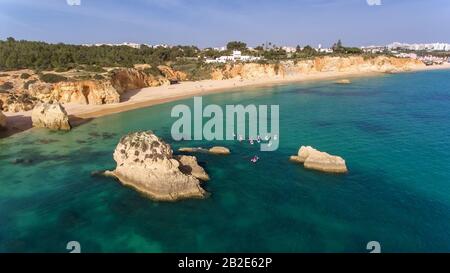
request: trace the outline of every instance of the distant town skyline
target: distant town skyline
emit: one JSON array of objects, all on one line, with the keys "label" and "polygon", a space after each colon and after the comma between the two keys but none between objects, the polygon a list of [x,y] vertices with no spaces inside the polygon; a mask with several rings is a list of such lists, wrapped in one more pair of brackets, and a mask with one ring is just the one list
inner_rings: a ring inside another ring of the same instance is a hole
[{"label": "distant town skyline", "polygon": [[345,45],[357,46],[386,45],[395,42],[410,43],[450,43],[450,28],[444,27],[450,24],[450,1],[442,0],[385,0],[376,2],[364,0],[281,0],[277,1],[259,0],[249,0],[245,1],[233,0],[222,1],[216,0],[136,0],[132,1],[104,0],[84,0],[80,1],[54,0],[0,0],[0,40],[10,36],[17,39],[36,40],[54,43],[61,42],[75,44],[116,43],[130,42],[142,44],[197,45],[201,47],[220,47],[233,40],[245,41],[250,47],[269,42],[282,46],[308,45],[329,47],[340,38]]}]

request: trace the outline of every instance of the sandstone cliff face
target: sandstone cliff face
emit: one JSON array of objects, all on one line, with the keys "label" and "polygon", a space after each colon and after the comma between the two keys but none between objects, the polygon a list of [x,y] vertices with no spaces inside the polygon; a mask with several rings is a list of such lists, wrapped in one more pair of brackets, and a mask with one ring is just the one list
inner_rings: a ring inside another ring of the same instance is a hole
[{"label": "sandstone cliff face", "polygon": [[361,56],[341,57],[326,57],[318,57],[312,60],[305,60],[295,63],[292,61],[281,62],[280,64],[259,64],[255,63],[235,64],[227,64],[225,67],[214,70],[211,75],[212,79],[219,80],[234,78],[248,79],[269,78],[283,78],[287,76],[295,76],[301,74],[309,74],[323,72],[397,72],[408,71],[417,68],[426,67],[421,61],[412,59],[381,56],[374,58],[365,59]]},{"label": "sandstone cliff face", "polygon": [[28,88],[28,93],[32,96],[42,101],[49,102],[47,101],[51,100],[53,88],[53,84],[41,82],[37,82],[30,84]]},{"label": "sandstone cliff face", "polygon": [[98,105],[103,104],[117,103],[120,102],[120,95],[110,82],[106,81],[99,81],[87,80],[89,81],[63,82],[55,84],[53,89],[50,95],[50,99],[58,102],[65,103],[90,104]]},{"label": "sandstone cliff face", "polygon": [[234,78],[249,79],[255,79],[267,77],[284,77],[284,66],[280,65],[266,64],[248,63],[240,64],[226,64],[224,68],[216,69],[212,72],[211,76],[213,80],[221,80]]},{"label": "sandstone cliff face", "polygon": [[129,90],[138,89],[148,87],[164,85],[169,85],[170,81],[165,78],[158,78],[147,74],[141,70],[130,68],[118,69],[111,73],[110,79],[102,80],[90,80],[82,81],[62,82],[55,84],[51,93],[50,99],[63,103],[92,104],[96,105],[116,103],[120,102],[120,95]]},{"label": "sandstone cliff face", "polygon": [[38,102],[38,101],[35,97],[31,96],[26,93],[7,93],[5,94],[0,94],[0,104],[3,111],[8,112],[19,112],[32,110],[34,107]]},{"label": "sandstone cliff face", "polygon": [[40,103],[34,108],[31,116],[32,120],[33,127],[43,128],[47,128],[53,130],[70,130],[71,128],[69,121],[68,116],[64,108],[59,104]]},{"label": "sandstone cliff face", "polygon": [[[140,89],[145,87],[163,85],[164,83],[157,80],[153,77],[148,75],[141,70],[129,68],[127,69],[121,69],[114,71],[111,76],[111,82],[112,86],[116,89],[118,93],[122,94],[124,92],[128,90]],[[167,84],[171,84],[168,82],[167,80]]]},{"label": "sandstone cliff face", "polygon": [[412,59],[381,56],[374,58],[365,59],[360,56],[353,56],[349,57],[318,57],[313,60],[307,60],[299,62],[296,64],[287,64],[286,69],[288,74],[305,73],[330,72],[397,72],[408,71],[415,68],[425,67],[425,65],[420,61]]},{"label": "sandstone cliff face", "polygon": [[[173,156],[173,152],[170,146],[151,132],[137,132],[126,135],[122,138],[116,148],[113,155],[117,165],[115,170],[105,172],[106,175],[111,175],[117,178],[122,184],[130,186],[147,195],[152,199],[164,201],[174,201],[187,198],[203,198],[208,194],[201,188],[199,179],[195,176],[205,178],[205,173],[200,168],[197,163],[193,164],[194,158],[183,158],[181,164],[178,159]],[[187,172],[182,166],[190,165],[191,173]],[[181,165],[183,171],[179,170]]]},{"label": "sandstone cliff face", "polygon": [[169,81],[175,81],[173,82],[183,81],[187,80],[187,74],[183,72],[174,70],[168,66],[161,65],[157,67]]},{"label": "sandstone cliff face", "polygon": [[131,68],[123,68],[114,70],[108,75],[103,75],[106,79],[78,80],[70,80],[54,84],[41,82],[36,73],[25,79],[21,79],[20,74],[23,72],[34,73],[28,70],[16,71],[14,75],[0,78],[0,84],[7,82],[13,87],[7,92],[0,93],[0,105],[5,112],[14,112],[31,110],[38,101],[50,103],[54,102],[82,104],[92,104],[96,105],[116,103],[120,102],[120,96],[125,92],[130,90],[163,85],[170,85],[172,81],[182,81],[187,79],[186,74],[174,70],[167,66],[159,66],[158,68],[164,76],[155,76],[147,74],[142,70],[151,67],[148,65],[139,65],[139,69]]}]

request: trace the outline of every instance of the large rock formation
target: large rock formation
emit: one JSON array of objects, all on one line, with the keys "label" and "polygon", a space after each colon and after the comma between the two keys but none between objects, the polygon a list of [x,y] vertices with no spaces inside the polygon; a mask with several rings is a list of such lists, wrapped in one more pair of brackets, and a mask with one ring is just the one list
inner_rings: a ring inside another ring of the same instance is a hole
[{"label": "large rock formation", "polygon": [[319,151],[309,146],[302,146],[299,151],[297,156],[291,156],[289,160],[296,162],[303,163],[305,168],[324,172],[335,173],[344,173],[348,172],[346,165],[345,160],[338,156],[331,155],[327,153]]},{"label": "large rock formation", "polygon": [[28,86],[28,94],[42,101],[49,102],[52,98],[53,84],[41,82],[37,82],[30,83]]},{"label": "large rock formation", "polygon": [[5,94],[1,94],[0,99],[3,111],[8,112],[19,112],[28,111],[34,108],[34,106],[39,102],[36,98],[25,93],[18,93],[20,94],[12,93],[9,93]]},{"label": "large rock formation", "polygon": [[157,67],[165,77],[167,79],[172,82],[184,81],[187,80],[187,76],[186,73],[180,71],[176,71],[169,67],[170,66],[161,65]]},{"label": "large rock formation", "polygon": [[111,83],[114,88],[121,94],[126,91],[148,87],[164,85],[170,85],[170,80],[163,78],[158,78],[151,75],[146,74],[144,71],[131,68],[126,69],[120,69],[114,70],[111,74]]},{"label": "large rock formation", "polygon": [[7,121],[7,117],[4,115],[2,111],[0,111],[0,129],[4,129],[6,127]]},{"label": "large rock formation", "polygon": [[205,174],[200,169],[194,158],[175,158],[170,145],[166,143],[151,132],[138,132],[128,134],[121,139],[116,148],[113,155],[117,165],[115,170],[105,172],[106,175],[111,175],[117,178],[122,184],[130,186],[156,200],[167,201],[173,201],[188,198],[202,198],[206,197],[207,193],[200,185],[200,180],[194,176],[205,178]]},{"label": "large rock formation", "polygon": [[55,85],[51,95],[51,99],[63,103],[90,104],[98,105],[103,104],[117,103],[120,102],[120,95],[116,89],[112,86],[110,82],[106,81],[100,81],[89,80],[85,81],[62,82],[55,84]]},{"label": "large rock formation", "polygon": [[44,103],[40,103],[35,106],[32,112],[32,123],[34,127],[47,128],[53,130],[70,130],[71,126],[69,122],[68,116],[64,108],[59,103],[55,104]]}]

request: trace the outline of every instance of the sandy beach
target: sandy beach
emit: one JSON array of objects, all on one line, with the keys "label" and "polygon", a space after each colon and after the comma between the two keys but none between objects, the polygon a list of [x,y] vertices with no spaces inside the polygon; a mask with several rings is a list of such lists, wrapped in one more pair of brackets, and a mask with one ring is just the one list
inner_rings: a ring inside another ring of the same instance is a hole
[{"label": "sandy beach", "polygon": [[[183,99],[195,96],[200,96],[212,93],[236,91],[236,89],[247,87],[257,87],[279,85],[300,82],[323,80],[335,80],[345,78],[382,75],[382,73],[370,72],[319,72],[321,73],[301,74],[290,76],[248,80],[236,79],[218,80],[188,81],[173,85],[166,86],[152,87],[128,91],[123,94],[120,103],[99,105],[64,104],[72,125],[76,126],[97,117],[131,110]],[[27,130],[32,127],[31,118],[31,110],[26,112],[4,113],[8,119],[8,130],[1,133],[3,137]],[[450,69],[450,63],[438,66],[429,66],[414,71],[444,69]]]}]

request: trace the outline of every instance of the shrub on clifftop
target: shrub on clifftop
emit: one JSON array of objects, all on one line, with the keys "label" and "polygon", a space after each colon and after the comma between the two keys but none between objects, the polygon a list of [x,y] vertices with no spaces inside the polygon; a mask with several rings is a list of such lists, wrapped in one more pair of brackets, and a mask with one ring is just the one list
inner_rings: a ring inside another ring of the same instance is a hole
[{"label": "shrub on clifftop", "polygon": [[20,77],[22,79],[28,79],[31,75],[27,73],[22,73]]},{"label": "shrub on clifftop", "polygon": [[67,79],[66,77],[60,75],[49,73],[45,74],[43,74],[40,76],[40,80],[47,83],[56,83],[64,81],[68,80]]}]

